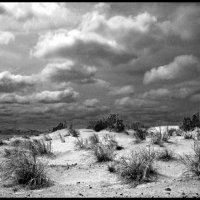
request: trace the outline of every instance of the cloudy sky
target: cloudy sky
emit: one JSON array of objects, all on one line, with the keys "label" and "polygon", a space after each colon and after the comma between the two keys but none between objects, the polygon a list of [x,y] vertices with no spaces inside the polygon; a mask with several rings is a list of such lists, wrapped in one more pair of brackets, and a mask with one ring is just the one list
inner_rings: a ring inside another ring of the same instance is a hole
[{"label": "cloudy sky", "polygon": [[74,120],[78,123],[114,112],[120,113],[127,120],[140,121],[150,124],[174,124],[179,123],[183,116],[192,114],[199,110],[200,99],[200,4],[196,3],[99,3],[0,3],[0,119],[1,127],[33,128],[42,129],[50,128],[63,120]]}]

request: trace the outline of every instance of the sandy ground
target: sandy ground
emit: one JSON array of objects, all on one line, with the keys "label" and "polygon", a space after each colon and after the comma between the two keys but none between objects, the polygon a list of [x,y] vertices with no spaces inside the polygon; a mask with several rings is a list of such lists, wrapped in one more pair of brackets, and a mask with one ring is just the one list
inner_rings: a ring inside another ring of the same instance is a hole
[{"label": "sandy ground", "polygon": [[[15,186],[5,187],[5,183],[1,181],[0,184],[0,197],[200,197],[200,181],[195,178],[185,176],[183,172],[185,171],[185,167],[176,160],[166,162],[160,161],[156,161],[155,165],[160,175],[156,181],[139,185],[136,187],[132,187],[131,185],[123,183],[116,174],[110,173],[107,169],[108,163],[97,163],[95,158],[90,151],[80,150],[75,149],[74,144],[75,138],[69,135],[67,130],[63,129],[49,134],[52,139],[52,149],[56,157],[54,158],[48,158],[47,175],[54,181],[54,185],[50,187],[37,190],[28,190]],[[122,133],[109,133],[115,135],[117,142],[124,147],[124,150],[116,151],[117,156],[126,155],[132,150],[147,146],[149,145],[149,140],[147,137],[147,141],[137,144],[134,143],[133,131],[129,135]],[[170,149],[176,154],[193,153],[192,147],[193,143],[193,140],[186,140],[181,136],[172,136],[169,143],[165,143],[165,146]],[[92,130],[80,129],[81,138],[87,138],[94,133]],[[102,131],[96,134],[98,134],[100,138],[110,132],[106,131]],[[2,157],[5,146],[0,146],[0,156]],[[60,139],[59,134],[63,135],[65,138],[65,143],[62,143]],[[153,144],[154,150],[163,148]],[[34,138],[41,138],[44,136],[35,136]]]}]

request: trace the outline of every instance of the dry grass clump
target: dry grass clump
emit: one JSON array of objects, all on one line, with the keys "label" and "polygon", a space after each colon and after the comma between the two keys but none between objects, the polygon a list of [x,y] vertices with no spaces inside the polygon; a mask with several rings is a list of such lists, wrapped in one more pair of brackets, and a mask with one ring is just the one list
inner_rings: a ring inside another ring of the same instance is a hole
[{"label": "dry grass clump", "polygon": [[94,134],[89,137],[90,146],[94,146],[98,144],[99,142],[100,144],[100,139],[98,135],[94,133]]},{"label": "dry grass clump", "polygon": [[157,160],[166,161],[174,160],[175,158],[175,157],[174,153],[170,150],[166,148],[162,150],[157,152],[156,158]]},{"label": "dry grass clump", "polygon": [[106,145],[100,142],[100,143],[97,144],[92,147],[92,150],[98,162],[103,162],[112,161],[114,159],[115,155],[113,146],[109,145]]},{"label": "dry grass clump", "polygon": [[194,155],[186,154],[182,156],[180,156],[180,161],[185,165],[187,170],[186,169],[186,173],[190,172],[195,175],[199,177],[200,177],[200,142],[199,144],[197,140],[196,142],[195,140],[193,149],[194,151]]},{"label": "dry grass clump", "polygon": [[156,157],[154,150],[151,150],[149,146],[149,149],[144,148],[137,151],[132,151],[126,158],[125,156],[121,157],[118,161],[117,168],[117,172],[123,180],[127,181],[128,182],[132,182],[137,185],[143,182],[154,180],[151,178],[155,177],[156,173],[156,170],[153,165],[154,162]]},{"label": "dry grass clump", "polygon": [[2,175],[3,180],[10,180],[15,183],[18,184],[34,189],[48,186],[52,183],[48,177],[46,175],[45,169],[46,165],[37,159],[36,155],[32,153],[32,152],[22,148],[19,148],[15,147],[6,158],[7,158],[2,164],[1,166],[3,174]]},{"label": "dry grass clump", "polygon": [[81,150],[79,149],[86,150],[90,149],[90,145],[87,139],[79,138],[77,138],[75,142],[74,141],[75,147],[76,149]]},{"label": "dry grass clump", "polygon": [[162,134],[161,131],[154,131],[156,132],[152,132],[151,135],[151,143],[158,145],[162,147],[164,146],[164,142],[168,142],[170,138],[170,136],[168,132],[169,131],[167,131]]},{"label": "dry grass clump", "polygon": [[32,152],[33,154],[41,156],[46,155],[51,156],[53,155],[51,145],[51,141],[46,142],[43,140],[39,140],[36,139],[32,140],[17,140],[13,141],[11,145],[15,147],[19,147],[24,148]]}]

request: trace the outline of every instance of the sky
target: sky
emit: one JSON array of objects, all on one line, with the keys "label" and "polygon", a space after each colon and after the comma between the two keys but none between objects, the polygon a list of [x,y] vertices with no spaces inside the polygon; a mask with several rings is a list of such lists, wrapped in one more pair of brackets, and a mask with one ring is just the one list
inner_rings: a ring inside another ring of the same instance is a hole
[{"label": "sky", "polygon": [[110,113],[119,113],[124,120],[133,122],[138,121],[151,125],[172,125],[179,124],[183,117],[192,115],[199,110],[200,100],[200,4],[196,3],[100,3],[52,3],[0,3],[0,127],[12,128],[50,129],[61,121],[65,120],[80,125],[89,120],[97,119]]}]

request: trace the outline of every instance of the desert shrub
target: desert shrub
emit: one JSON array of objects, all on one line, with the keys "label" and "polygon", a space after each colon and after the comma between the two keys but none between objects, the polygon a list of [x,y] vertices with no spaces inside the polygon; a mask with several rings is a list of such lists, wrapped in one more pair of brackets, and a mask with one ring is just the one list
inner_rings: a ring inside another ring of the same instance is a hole
[{"label": "desert shrub", "polygon": [[139,184],[139,183],[152,180],[152,178],[156,173],[156,171],[153,165],[154,162],[156,157],[154,150],[150,149],[150,146],[149,149],[144,148],[137,151],[133,151],[127,156],[122,156],[118,161],[117,167],[117,171],[121,178],[128,182],[134,182],[135,184]]},{"label": "desert shrub", "polygon": [[113,160],[115,155],[114,152],[114,148],[112,146],[103,144],[104,143],[99,143],[95,145],[92,148],[94,154],[98,162],[104,162],[111,161]]},{"label": "desert shrub", "polygon": [[192,133],[188,132],[185,132],[184,135],[184,139],[193,139],[193,137]]},{"label": "desert shrub", "polygon": [[4,141],[0,139],[0,146],[7,144],[4,142]]},{"label": "desert shrub", "polygon": [[175,159],[174,153],[170,150],[166,148],[162,150],[157,152],[156,159],[158,160],[167,161]]},{"label": "desert shrub", "polygon": [[52,132],[63,129],[67,128],[67,123],[65,122],[61,123],[60,123],[55,127],[53,127]]},{"label": "desert shrub", "polygon": [[33,153],[29,151],[29,152],[22,148],[21,149],[17,148],[16,147],[3,163],[1,166],[3,174],[3,179],[5,180],[9,180],[13,181],[13,182],[21,185],[30,187],[32,189],[40,188],[43,187],[48,186],[52,183],[48,177],[46,175],[45,169],[46,165],[37,159],[36,155],[32,154]]},{"label": "desert shrub", "polygon": [[179,129],[175,131],[175,135],[178,136],[182,136],[183,135],[183,131],[180,129]]},{"label": "desert shrub", "polygon": [[107,166],[109,172],[113,173],[117,171],[116,168],[116,162],[112,161],[114,162],[109,163]]},{"label": "desert shrub", "polygon": [[168,130],[168,132],[169,136],[173,136],[174,133],[176,133],[176,129],[172,128]]},{"label": "desert shrub", "polygon": [[93,129],[94,131],[94,128],[97,122],[97,120],[90,120],[92,121],[88,121],[87,128],[88,129]]},{"label": "desert shrub", "polygon": [[107,123],[107,127],[110,131],[123,132],[125,130],[125,126],[122,119],[120,119],[118,114],[111,114],[107,117],[106,121]]},{"label": "desert shrub", "polygon": [[80,136],[80,132],[72,127],[74,126],[72,125],[70,125],[69,130],[69,134],[74,137],[79,137]]},{"label": "desert shrub", "polygon": [[51,147],[51,141],[47,142],[43,141],[45,140],[39,140],[35,139],[33,140],[15,140],[13,144],[12,142],[12,146],[16,147],[20,147],[28,150],[32,152],[33,154],[42,156],[43,155],[49,155],[47,156],[53,155]]},{"label": "desert shrub", "polygon": [[90,147],[89,143],[87,139],[79,138],[77,138],[74,143],[75,144],[75,148],[78,149],[86,149],[84,150],[90,149]]},{"label": "desert shrub", "polygon": [[136,137],[136,142],[140,142],[141,141],[146,140],[147,134],[147,130],[144,128],[138,128],[133,131],[135,131],[134,134],[135,139]]},{"label": "desert shrub", "polygon": [[196,140],[194,143],[193,151],[194,149],[194,155],[188,154],[186,154],[182,156],[180,156],[180,160],[186,167],[186,172],[193,172],[191,173],[199,177],[200,177],[200,142],[199,144]]},{"label": "desert shrub", "polygon": [[51,141],[53,139],[49,136],[51,135],[46,134],[45,133],[43,137],[45,141]]},{"label": "desert shrub", "polygon": [[162,147],[164,144],[164,142],[168,142],[170,138],[170,134],[169,136],[168,132],[164,132],[162,135],[161,131],[160,129],[160,131],[156,131],[151,133],[151,143],[158,145]]},{"label": "desert shrub", "polygon": [[23,142],[24,141],[20,139],[16,139],[10,143],[11,146],[18,147],[21,145],[22,145]]},{"label": "desert shrub", "polygon": [[59,132],[59,136],[62,143],[65,143],[65,139]]},{"label": "desert shrub", "polygon": [[92,134],[89,138],[90,146],[93,146],[98,144],[99,142],[100,144],[100,139],[98,135],[94,133],[95,134]]},{"label": "desert shrub", "polygon": [[22,138],[26,139],[30,139],[30,137],[26,135],[23,135]]},{"label": "desert shrub", "polygon": [[97,120],[95,125],[94,128],[95,131],[98,132],[107,128],[107,123],[105,119],[99,119],[101,120]]}]

